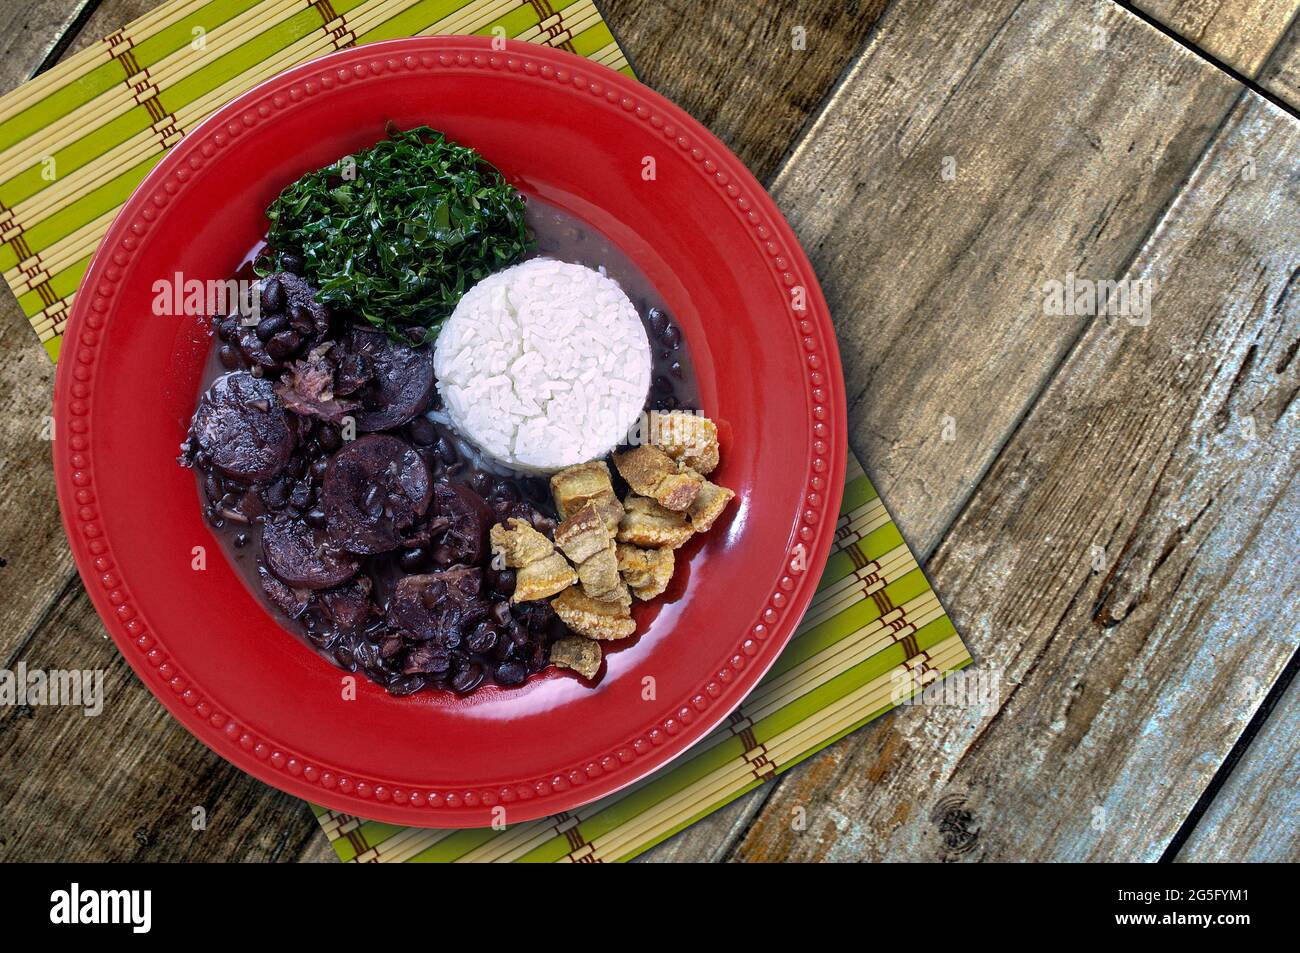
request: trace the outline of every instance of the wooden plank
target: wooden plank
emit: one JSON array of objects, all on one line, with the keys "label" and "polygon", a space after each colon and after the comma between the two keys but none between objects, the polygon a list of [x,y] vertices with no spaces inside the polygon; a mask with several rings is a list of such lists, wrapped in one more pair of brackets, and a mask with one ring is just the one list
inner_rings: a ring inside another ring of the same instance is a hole
[{"label": "wooden plank", "polygon": [[1240,90],[1236,83],[1109,2],[1063,5],[1044,0],[1001,0],[972,7],[957,0],[933,0],[890,8],[870,45],[774,181],[772,191],[813,260],[836,322],[848,390],[851,442],[918,556],[928,554],[1088,321],[1084,317],[1041,321],[1041,287],[1070,272],[1107,278],[1122,272],[1182,185]]},{"label": "wooden plank", "polygon": [[634,862],[655,863],[715,863],[723,861],[757,816],[771,791],[772,785],[766,784],[745,794],[636,858]]},{"label": "wooden plank", "polygon": [[1300,109],[1300,18],[1297,18],[1281,39],[1261,72],[1260,83],[1263,87],[1293,107]]},{"label": "wooden plank", "polygon": [[[6,595],[0,602],[0,652],[6,655],[31,634],[35,622],[75,575],[60,524],[52,477],[50,437],[53,369],[12,296],[6,292],[0,296],[0,476],[7,488],[0,496],[0,580]],[[87,0],[35,0],[5,4],[0,14],[0,89],[8,91],[25,81],[52,50],[65,29],[77,19]]]},{"label": "wooden plank", "polygon": [[1269,56],[1300,10],[1300,0],[1135,0],[1134,5],[1189,42],[1250,78],[1257,77]]},{"label": "wooden plank", "polygon": [[292,855],[287,851],[283,859],[287,861],[291,860],[297,863],[339,863],[339,858],[330,841],[320,829],[319,824],[313,816],[312,823],[316,829],[313,834],[303,841],[300,848]]},{"label": "wooden plank", "polygon": [[830,0],[788,0],[778,5],[758,5],[741,0],[680,5],[651,0],[601,0],[600,6],[611,29],[630,56],[640,80],[674,101],[723,140],[761,181],[765,181],[865,39],[888,4],[886,0],[860,0],[847,4]]},{"label": "wooden plank", "polygon": [[0,90],[8,91],[27,79],[53,50],[59,40],[91,4],[93,0],[7,0],[0,8]]},{"label": "wooden plank", "polygon": [[1300,774],[1300,680],[1293,680],[1230,776],[1175,858],[1179,862],[1294,862],[1300,855],[1300,790],[1295,783]]},{"label": "wooden plank", "polygon": [[[1244,93],[1190,181],[1130,269],[1116,275],[1156,282],[1150,324],[1094,318],[943,540],[928,567],[972,647],[980,670],[1002,676],[1000,703],[990,714],[963,707],[913,707],[840,745],[780,786],[735,854],[741,858],[1153,860],[1159,857],[1296,647],[1300,575],[1291,556],[1300,527],[1300,442],[1296,435],[1300,301],[1295,292],[1300,199],[1291,180],[1300,126],[1260,98]],[[794,805],[808,805],[809,831],[792,834],[784,820]],[[1293,841],[1280,851],[1296,859]]]},{"label": "wooden plank", "polygon": [[7,491],[0,495],[0,583],[6,596],[0,600],[0,656],[8,656],[31,635],[34,627],[59,593],[77,578],[60,521],[53,481],[50,439],[53,367],[14,298],[6,291],[0,299],[0,477]]},{"label": "wooden plank", "polygon": [[40,635],[5,662],[6,669],[103,671],[103,713],[92,717],[75,707],[3,706],[0,714],[0,841],[7,856],[27,861],[284,860],[315,851],[323,837],[306,803],[255,781],[217,757],[184,730],[136,678],[107,636],[84,591],[78,586],[67,589],[56,602]]}]

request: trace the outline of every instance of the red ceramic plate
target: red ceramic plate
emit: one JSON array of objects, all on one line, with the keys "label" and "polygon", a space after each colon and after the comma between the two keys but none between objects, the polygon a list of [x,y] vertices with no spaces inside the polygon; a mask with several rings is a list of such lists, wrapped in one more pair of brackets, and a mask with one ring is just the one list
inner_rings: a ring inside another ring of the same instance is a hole
[{"label": "red ceramic plate", "polygon": [[[783,218],[758,183],[718,140],[672,104],[627,77],[564,52],[518,42],[495,52],[485,38],[415,38],[343,51],[286,72],[241,96],[187,135],[144,180],[111,227],[76,297],[57,372],[55,464],[60,503],[76,560],[100,616],[138,675],[187,728],[226,759],[274,786],[338,810],[401,824],[449,827],[486,826],[500,804],[511,823],[563,811],[615,791],[671,761],[725,719],[775,660],[805,610],[833,538],[846,461],[845,400],[833,329],[812,269]],[[697,368],[704,412],[721,423],[724,462],[713,478],[739,493],[727,519],[696,544],[665,605],[640,609],[641,635],[611,656],[596,688],[553,670],[516,689],[488,688],[463,699],[435,691],[397,699],[360,677],[356,700],[343,700],[341,673],[284,630],[244,588],[202,518],[194,476],[174,462],[196,401],[208,339],[200,319],[153,317],[154,281],[172,278],[226,279],[265,230],[264,210],[281,188],[304,173],[380,139],[389,120],[403,127],[426,123],[477,149],[523,190],[575,214],[608,235],[657,286],[682,328]],[[191,568],[198,545],[208,552],[206,571]],[[655,158],[655,179],[642,179],[646,156]]]}]

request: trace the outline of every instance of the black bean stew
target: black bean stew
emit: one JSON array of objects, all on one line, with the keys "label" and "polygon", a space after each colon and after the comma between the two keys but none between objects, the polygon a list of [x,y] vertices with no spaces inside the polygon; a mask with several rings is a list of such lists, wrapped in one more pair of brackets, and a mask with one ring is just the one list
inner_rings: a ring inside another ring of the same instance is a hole
[{"label": "black bean stew", "polygon": [[[558,520],[545,479],[501,475],[476,464],[471,448],[427,414],[438,411],[431,347],[407,347],[319,304],[304,277],[287,270],[260,281],[258,320],[239,314],[215,318],[214,361],[180,460],[197,472],[206,517],[221,538],[233,563],[294,631],[342,669],[363,674],[398,696],[433,687],[465,694],[488,682],[514,687],[547,666],[551,643],[568,631],[545,600],[511,605],[514,570],[493,568],[487,533],[494,523],[519,516],[550,537]],[[693,383],[678,330],[645,283],[599,236],[554,210],[529,208],[541,253],[576,261],[598,253],[644,313],[654,352],[654,378],[648,408],[694,407]]]}]

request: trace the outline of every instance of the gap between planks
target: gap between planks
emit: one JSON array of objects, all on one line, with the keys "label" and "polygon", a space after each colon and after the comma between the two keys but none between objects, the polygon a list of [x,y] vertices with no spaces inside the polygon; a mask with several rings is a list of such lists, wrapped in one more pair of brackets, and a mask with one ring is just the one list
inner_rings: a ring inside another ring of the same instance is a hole
[{"label": "gap between planks", "polygon": [[[1176,30],[1128,0],[1110,0],[1110,1],[1229,77],[1244,87],[1299,121],[1300,111],[1290,103],[1249,76],[1182,35]],[[1287,27],[1283,29],[1264,56],[1260,74],[1266,69],[1268,61],[1281,46],[1284,37],[1297,20],[1294,12]]]},{"label": "gap between planks", "polygon": [[1160,859],[1162,863],[1177,861],[1181,852],[1211,808],[1229,779],[1249,754],[1251,745],[1269,720],[1291,684],[1300,665],[1300,647],[1294,653],[1224,760],[1207,787],[1167,846]]}]

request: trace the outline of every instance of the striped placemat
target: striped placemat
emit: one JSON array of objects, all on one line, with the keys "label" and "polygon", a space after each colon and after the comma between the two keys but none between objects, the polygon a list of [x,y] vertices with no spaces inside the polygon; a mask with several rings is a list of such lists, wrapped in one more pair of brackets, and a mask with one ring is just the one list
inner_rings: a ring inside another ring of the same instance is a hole
[{"label": "striped placemat", "polygon": [[[71,301],[100,239],[136,185],[185,132],[239,93],[294,64],[355,44],[421,34],[499,34],[567,49],[632,75],[630,66],[591,0],[171,0],[0,99],[0,268],[51,358],[56,360]],[[861,467],[852,459],[834,547],[812,607],[776,666],[725,724],[674,764],[621,792],[569,813],[500,830],[428,830],[396,827],[315,808],[321,823],[341,859],[352,862],[433,861],[596,861],[629,859],[909,698],[907,688],[968,665],[969,655]]]},{"label": "striped placemat", "polygon": [[591,0],[171,0],[0,99],[0,269],[51,358],[56,359],[72,300],[100,239],[129,195],[170,146],[217,108],[254,85],[290,67],[344,47],[406,36],[440,34],[498,34],[570,50],[632,75],[629,65]]},{"label": "striped placemat", "polygon": [[346,862],[593,862],[628,860],[913,696],[914,690],[970,663],[972,659],[861,466],[851,457],[834,547],[807,615],[775,666],[724,724],[670,766],[620,792],[568,813],[501,829],[439,830],[399,827],[314,808],[339,857]]}]

